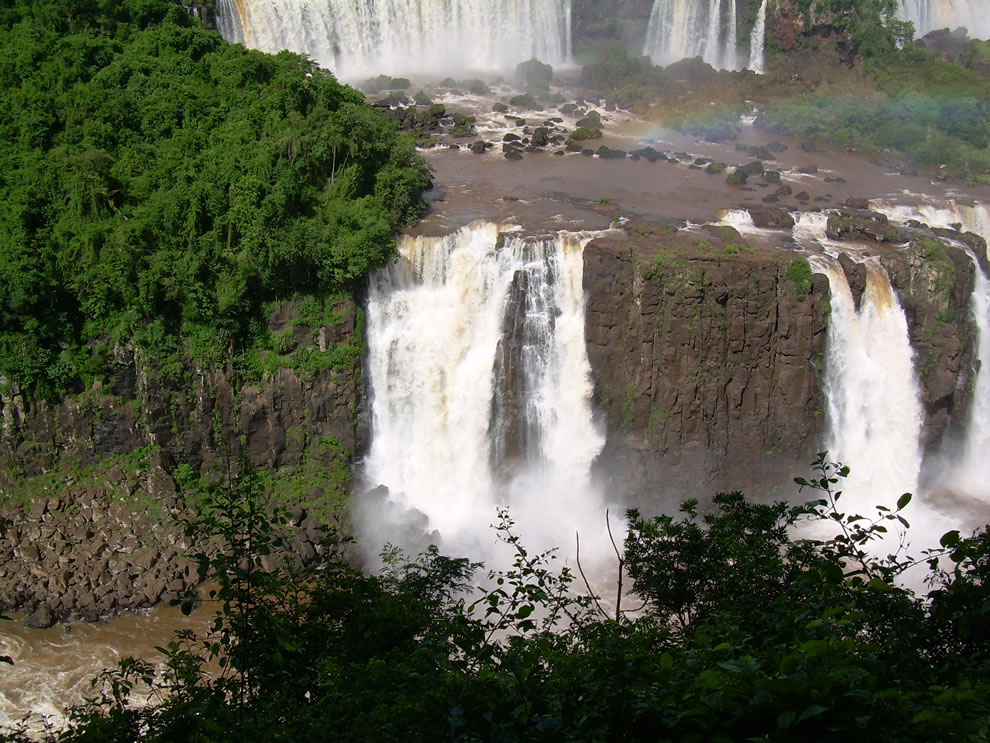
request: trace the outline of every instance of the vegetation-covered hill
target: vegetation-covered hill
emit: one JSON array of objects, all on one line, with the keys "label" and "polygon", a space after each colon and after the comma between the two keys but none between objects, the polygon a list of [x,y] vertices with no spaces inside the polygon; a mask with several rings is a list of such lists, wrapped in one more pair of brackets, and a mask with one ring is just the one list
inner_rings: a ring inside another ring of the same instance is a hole
[{"label": "vegetation-covered hill", "polygon": [[113,342],[134,338],[155,356],[190,348],[197,357],[216,358],[244,348],[264,332],[262,304],[300,292],[330,296],[393,256],[395,230],[417,218],[430,171],[391,122],[375,114],[359,93],[337,83],[332,75],[295,54],[268,55],[226,43],[169,0],[19,0],[0,9],[0,377],[39,397],[78,391],[101,373]]}]

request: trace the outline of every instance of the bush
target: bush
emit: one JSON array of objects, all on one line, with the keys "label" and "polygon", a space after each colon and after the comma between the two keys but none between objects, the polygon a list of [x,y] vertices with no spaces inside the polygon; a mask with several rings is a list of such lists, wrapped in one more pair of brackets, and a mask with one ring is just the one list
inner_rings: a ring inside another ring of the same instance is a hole
[{"label": "bush", "polygon": [[577,142],[602,138],[603,134],[601,129],[588,127],[579,127],[570,134],[569,139]]},{"label": "bush", "polygon": [[[433,547],[415,560],[387,551],[381,575],[364,575],[345,564],[339,539],[324,544],[325,564],[319,569],[273,558],[284,553],[286,515],[265,503],[266,482],[242,468],[240,478],[206,489],[200,516],[187,527],[192,544],[219,544],[215,556],[199,555],[200,574],[215,577],[218,623],[204,647],[187,631],[166,647],[164,673],[130,660],[103,678],[103,693],[77,712],[62,741],[113,740],[197,740],[290,741],[321,738],[331,720],[335,736],[348,741],[395,740],[789,740],[831,738],[909,741],[980,740],[990,714],[990,626],[984,606],[990,571],[990,534],[985,528],[968,539],[949,531],[936,549],[920,555],[932,571],[933,589],[921,598],[897,586],[897,578],[915,562],[898,550],[890,557],[874,558],[870,547],[885,531],[906,525],[907,494],[869,518],[838,510],[839,483],[849,472],[821,454],[810,479],[797,480],[814,498],[802,506],[748,502],[740,493],[719,493],[706,514],[688,500],[677,514],[646,518],[630,510],[624,551],[617,549],[616,575],[631,579],[638,609],[630,612],[620,584],[616,606],[574,592],[569,568],[553,569],[554,553],[529,553],[505,511],[497,518],[497,534],[516,556],[510,568],[495,572],[467,599],[478,564],[444,556]],[[832,525],[833,537],[795,540],[792,529],[808,519]],[[130,705],[128,698],[133,682],[150,681],[157,706]],[[204,673],[207,661],[229,670],[219,676]],[[955,567],[943,573],[940,558]]]},{"label": "bush", "polygon": [[803,257],[792,259],[785,273],[787,279],[792,282],[797,295],[801,296],[806,295],[811,293],[813,286],[813,272],[807,259]]}]

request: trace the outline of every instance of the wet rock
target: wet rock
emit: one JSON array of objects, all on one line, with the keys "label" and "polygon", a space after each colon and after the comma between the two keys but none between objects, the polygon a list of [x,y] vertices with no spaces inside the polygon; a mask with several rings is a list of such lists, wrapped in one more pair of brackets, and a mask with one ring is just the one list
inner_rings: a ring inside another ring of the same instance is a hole
[{"label": "wet rock", "polygon": [[517,142],[521,140],[521,137],[513,133],[508,133],[503,136],[503,142]]},{"label": "wet rock", "polygon": [[747,149],[748,154],[753,157],[763,160],[772,160],[776,159],[775,156],[767,146],[752,146]]},{"label": "wet rock", "polygon": [[600,129],[602,126],[600,114],[596,111],[591,111],[588,115],[576,122],[576,128],[581,128]]},{"label": "wet rock", "polygon": [[661,154],[653,148],[649,146],[647,146],[633,151],[629,154],[648,160],[650,162],[655,162],[661,158]]},{"label": "wet rock", "polygon": [[811,175],[815,174],[819,171],[816,165],[809,165],[807,166],[803,166],[798,168],[798,172],[802,174]]},{"label": "wet rock", "polygon": [[545,127],[538,127],[533,132],[530,144],[534,147],[546,147],[549,143],[549,130]]},{"label": "wet rock", "polygon": [[617,149],[612,149],[603,145],[598,148],[596,155],[603,159],[623,159],[627,157],[627,152]]},{"label": "wet rock", "polygon": [[778,197],[789,196],[793,194],[792,187],[789,185],[785,184],[776,189],[775,193]]},{"label": "wet rock", "polygon": [[810,194],[806,191],[801,191],[795,194],[795,199],[802,202],[810,200]]},{"label": "wet rock", "polygon": [[487,150],[487,145],[483,140],[478,140],[470,145],[470,151],[476,154],[482,154]]},{"label": "wet rock", "polygon": [[807,141],[801,143],[800,147],[803,152],[811,153],[818,152],[818,149],[814,142]]},{"label": "wet rock", "polygon": [[523,155],[515,149],[512,149],[504,152],[504,158],[508,160],[523,160]]},{"label": "wet rock", "polygon": [[47,605],[41,605],[25,619],[25,626],[30,628],[39,629],[47,629],[51,627],[56,623],[56,619]]},{"label": "wet rock", "polygon": [[726,183],[730,185],[745,185],[748,178],[746,172],[738,168],[736,168],[729,172],[726,178]]},{"label": "wet rock", "polygon": [[754,207],[746,207],[749,213],[755,226],[760,228],[781,229],[790,229],[794,226],[795,222],[790,213],[784,208]]},{"label": "wet rock", "polygon": [[534,57],[517,65],[515,70],[516,78],[524,84],[527,90],[531,91],[540,92],[549,90],[550,85],[553,79],[553,69],[551,65],[542,62]]},{"label": "wet rock", "polygon": [[865,210],[834,212],[829,215],[826,230],[827,235],[830,239],[837,240],[851,239],[856,240],[867,240],[880,243],[901,243],[906,242],[907,238],[899,229],[889,224],[886,216],[882,214]]},{"label": "wet rock", "polygon": [[769,170],[765,170],[763,173],[763,177],[765,181],[771,184],[777,184],[781,183],[781,176],[779,171]]},{"label": "wet rock", "polygon": [[758,160],[755,160],[747,164],[739,167],[736,169],[742,172],[749,176],[763,175],[764,171],[763,163]]},{"label": "wet rock", "polygon": [[851,209],[864,210],[868,210],[870,207],[869,200],[863,198],[848,197],[845,202],[845,206]]}]

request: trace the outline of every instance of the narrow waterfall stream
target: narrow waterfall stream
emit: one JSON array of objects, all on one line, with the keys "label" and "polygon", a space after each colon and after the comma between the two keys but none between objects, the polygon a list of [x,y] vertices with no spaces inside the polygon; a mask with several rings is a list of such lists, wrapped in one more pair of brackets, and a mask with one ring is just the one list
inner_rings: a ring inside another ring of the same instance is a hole
[{"label": "narrow waterfall stream", "polygon": [[761,0],[761,1],[751,34],[750,47],[750,54],[749,69],[759,74],[763,74],[765,70],[765,37],[767,6],[768,0]]},{"label": "narrow waterfall stream", "polygon": [[[973,320],[977,330],[975,381],[969,387],[972,397],[961,443],[957,450],[949,453],[945,475],[946,485],[955,492],[984,500],[990,500],[990,484],[987,477],[986,455],[990,448],[990,281],[984,268],[976,256],[971,254],[975,269],[975,281],[970,303]],[[970,205],[951,202],[925,204],[915,207],[904,206],[878,201],[871,205],[895,221],[918,220],[934,227],[956,228],[975,233],[990,242],[990,207],[979,203]],[[986,257],[990,260],[990,246]]]},{"label": "narrow waterfall stream", "polygon": [[367,552],[373,556],[386,541],[416,550],[425,538],[440,542],[446,551],[480,557],[490,556],[496,507],[507,504],[529,545],[573,547],[575,532],[600,534],[604,527],[604,505],[590,482],[591,464],[605,442],[592,417],[590,369],[585,348],[582,283],[582,250],[592,233],[562,233],[550,238],[524,240],[483,221],[441,238],[407,237],[400,242],[401,260],[373,279],[368,306],[369,369],[372,393],[372,446],[364,469],[368,485],[388,487],[387,512],[395,512],[395,519],[383,518],[382,503],[373,500],[365,511],[358,504],[357,523]]},{"label": "narrow waterfall stream", "polygon": [[845,273],[835,261],[827,257],[814,259],[816,267],[830,279],[831,303],[825,369],[828,427],[826,446],[831,458],[850,466],[852,471],[847,488],[859,513],[872,513],[872,507],[879,497],[917,491],[922,459],[920,436],[924,419],[906,320],[884,269],[878,262],[867,260],[866,287],[857,310]]},{"label": "narrow waterfall stream", "polygon": [[287,49],[306,54],[345,80],[357,80],[381,73],[406,76],[413,74],[445,76],[457,71],[496,71],[509,69],[533,56],[557,66],[570,59],[571,0],[409,0],[400,3],[377,0],[217,0],[217,25],[223,37],[269,53]]}]

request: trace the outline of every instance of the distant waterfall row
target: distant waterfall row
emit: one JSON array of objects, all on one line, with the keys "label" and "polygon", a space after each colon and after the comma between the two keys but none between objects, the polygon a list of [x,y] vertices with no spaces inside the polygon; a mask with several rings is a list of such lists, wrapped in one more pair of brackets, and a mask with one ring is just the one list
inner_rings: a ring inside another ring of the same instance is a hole
[{"label": "distant waterfall row", "polygon": [[933,30],[949,27],[953,29],[961,26],[967,28],[970,38],[990,38],[990,11],[985,0],[899,0],[898,17],[914,23],[916,36],[921,37]]},{"label": "distant waterfall row", "polygon": [[[388,487],[388,509],[376,505],[362,530],[372,547],[383,542],[408,543],[400,531],[416,520],[446,546],[477,555],[488,555],[496,505],[509,505],[531,545],[572,544],[574,531],[580,525],[582,536],[602,531],[605,510],[590,484],[591,465],[605,441],[592,419],[590,368],[584,341],[583,248],[592,234],[566,233],[547,239],[520,239],[490,223],[476,223],[443,238],[405,237],[400,242],[400,262],[374,277],[368,304],[369,369],[372,389],[372,446],[365,466],[368,485]],[[395,511],[397,528],[384,524],[383,511]]]},{"label": "distant waterfall row", "polygon": [[716,68],[733,70],[743,66],[761,74],[764,70],[765,31],[768,0],[760,0],[756,18],[750,34],[750,58],[746,64],[740,65],[737,52],[738,42],[738,17],[737,0],[655,0],[648,28],[644,51],[656,64],[664,66],[685,58],[700,57]]},{"label": "distant waterfall row", "polygon": [[570,0],[217,0],[217,23],[223,37],[270,53],[288,49],[305,54],[347,81],[382,73],[397,75],[419,74],[444,76],[466,71],[492,71],[509,69],[534,56],[555,65],[570,58]]}]

